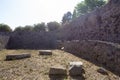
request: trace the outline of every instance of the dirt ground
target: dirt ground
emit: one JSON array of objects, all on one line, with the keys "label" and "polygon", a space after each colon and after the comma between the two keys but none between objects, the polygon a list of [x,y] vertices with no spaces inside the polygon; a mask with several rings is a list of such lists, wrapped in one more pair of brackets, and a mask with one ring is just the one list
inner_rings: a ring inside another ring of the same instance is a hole
[{"label": "dirt ground", "polygon": [[[53,54],[52,56],[42,56],[38,55],[39,53],[39,51],[37,50],[3,50],[1,51],[0,52],[0,80],[120,80],[120,77],[119,77],[111,72],[109,71],[108,70],[108,75],[104,75],[100,73],[97,72],[97,69],[100,67],[93,64],[92,63],[85,60],[77,57],[69,53],[59,50],[52,50]],[[58,65],[62,65],[67,68],[68,67],[68,63],[72,61],[82,61],[83,63],[83,67],[85,71],[85,74],[82,76],[73,77],[67,76],[63,78],[58,78],[60,77],[53,78],[49,77],[49,70],[51,66]],[[13,54],[13,53],[17,54],[22,53],[30,53],[32,55],[31,58],[28,58],[19,60],[5,61],[5,58],[7,54]]]}]

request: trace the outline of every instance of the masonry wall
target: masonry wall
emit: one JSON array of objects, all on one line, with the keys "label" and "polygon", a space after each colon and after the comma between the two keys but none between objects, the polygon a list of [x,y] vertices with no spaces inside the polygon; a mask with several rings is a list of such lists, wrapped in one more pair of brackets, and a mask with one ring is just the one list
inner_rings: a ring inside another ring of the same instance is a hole
[{"label": "masonry wall", "polygon": [[7,46],[9,40],[9,36],[1,35],[0,36],[0,50],[5,49]]},{"label": "masonry wall", "polygon": [[82,15],[73,21],[69,24],[64,26],[64,28],[62,34],[64,33],[64,39],[69,40],[97,40],[109,41],[111,42],[120,43],[120,0],[110,0],[109,3],[100,8],[95,9],[95,10],[90,13],[83,15]]},{"label": "masonry wall", "polygon": [[55,32],[34,32],[28,31],[30,32],[23,31],[21,32],[13,32],[11,35],[8,43],[7,46],[8,49],[52,49],[56,48],[56,37],[54,33]]},{"label": "masonry wall", "polygon": [[116,43],[117,44],[113,43],[104,41],[94,40],[85,40],[81,41],[69,41],[65,42],[63,46],[64,46],[65,50],[66,51],[71,53],[81,58],[83,58],[94,63],[105,67],[111,71],[115,72],[116,73],[120,74],[120,45]]},{"label": "masonry wall", "polygon": [[74,54],[74,55],[79,56],[82,58],[87,59],[87,60],[92,62],[101,66],[103,66],[112,71],[116,73],[120,74],[120,38],[120,0],[109,0],[109,3],[100,8],[98,8],[92,12],[81,16],[76,19],[70,23],[66,25],[64,25],[63,34],[62,32],[64,40],[68,41],[64,43],[63,46],[65,47],[65,51],[67,51]]}]

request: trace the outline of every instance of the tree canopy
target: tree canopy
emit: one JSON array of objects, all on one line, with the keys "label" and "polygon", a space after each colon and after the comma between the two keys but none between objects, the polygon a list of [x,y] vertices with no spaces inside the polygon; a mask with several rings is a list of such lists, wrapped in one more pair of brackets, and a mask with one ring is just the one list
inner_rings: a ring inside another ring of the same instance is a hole
[{"label": "tree canopy", "polygon": [[55,22],[51,22],[47,23],[48,29],[50,31],[54,31],[60,28],[60,24],[59,23],[54,21]]},{"label": "tree canopy", "polygon": [[36,24],[34,24],[33,32],[34,31],[40,31],[38,32],[42,31],[45,31],[46,30],[46,26],[44,22]]},{"label": "tree canopy", "polygon": [[62,24],[65,24],[66,22],[70,22],[72,18],[72,14],[69,10],[68,12],[64,14],[62,20]]},{"label": "tree canopy", "polygon": [[74,10],[73,15],[73,20],[74,18],[79,16],[90,12],[96,8],[103,6],[106,2],[106,0],[85,0],[77,4]]},{"label": "tree canopy", "polygon": [[13,30],[16,31],[23,31],[23,27],[19,26],[20,27],[17,27]]},{"label": "tree canopy", "polygon": [[20,26],[15,28],[14,31],[33,31],[33,27],[29,25],[24,26],[26,27],[22,27]]},{"label": "tree canopy", "polygon": [[8,25],[4,24],[0,24],[0,32],[11,32],[12,30]]}]

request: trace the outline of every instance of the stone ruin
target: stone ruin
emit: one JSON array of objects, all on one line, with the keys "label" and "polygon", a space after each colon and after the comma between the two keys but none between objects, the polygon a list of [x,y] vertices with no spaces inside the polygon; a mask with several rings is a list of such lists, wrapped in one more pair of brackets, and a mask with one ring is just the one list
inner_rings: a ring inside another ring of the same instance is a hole
[{"label": "stone ruin", "polygon": [[0,50],[5,49],[9,40],[9,36],[0,35]]},{"label": "stone ruin", "polygon": [[88,13],[79,17],[73,21],[69,24],[65,25],[62,33],[63,34],[63,38],[66,40],[100,40],[113,42],[118,43],[120,43],[120,4],[119,6],[120,2],[119,0],[110,0],[108,4],[105,5],[100,8],[95,9],[95,10],[90,13]]},{"label": "stone ruin", "polygon": [[[108,4],[100,8],[98,8],[92,12],[81,16],[76,19],[69,24],[64,26],[61,32],[62,36],[62,40],[66,40],[67,41],[63,43],[64,49],[65,50],[90,61],[96,64],[104,66],[108,69],[116,73],[120,74],[120,45],[114,43],[120,43],[120,0],[109,0]],[[6,39],[4,40],[3,36],[4,35],[0,36],[0,48],[3,49],[5,48],[12,49],[52,49],[50,48],[55,49],[56,47],[56,36],[52,34],[54,33],[41,32],[37,33],[37,32],[14,32],[9,35],[10,36],[5,36]]]},{"label": "stone ruin", "polygon": [[75,55],[90,61],[100,66],[103,66],[109,70],[119,75],[120,73],[120,44],[119,46],[120,40],[120,0],[109,0],[109,1],[107,4],[100,8],[98,8],[92,12],[85,15],[83,15],[79,17],[70,23],[64,26],[63,32],[62,33],[64,40],[66,40],[63,44],[65,51],[67,51],[74,54]]},{"label": "stone ruin", "polygon": [[56,36],[54,32],[38,32],[24,31],[19,32],[19,31],[17,32],[6,33],[4,32],[0,32],[0,48],[3,49],[7,49],[5,48],[10,49],[55,49],[56,47],[56,43],[57,45],[56,40]]},{"label": "stone ruin", "polygon": [[80,57],[81,58],[85,59],[94,63],[100,66],[103,66],[110,70],[110,71],[119,73],[120,75],[120,45],[118,44],[116,44],[109,42],[94,40],[82,40],[84,41],[75,42],[77,41],[66,42],[64,43],[65,51],[72,53],[75,55]]}]

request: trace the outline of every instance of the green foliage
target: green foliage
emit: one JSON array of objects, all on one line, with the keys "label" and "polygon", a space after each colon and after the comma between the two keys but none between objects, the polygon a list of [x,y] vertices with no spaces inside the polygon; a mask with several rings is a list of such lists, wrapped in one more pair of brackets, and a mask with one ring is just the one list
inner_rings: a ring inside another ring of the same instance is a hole
[{"label": "green foliage", "polygon": [[20,27],[17,27],[13,30],[16,31],[23,31],[23,27],[19,26]]},{"label": "green foliage", "polygon": [[23,31],[33,31],[33,27],[29,25],[26,25],[23,29]]},{"label": "green foliage", "polygon": [[72,18],[72,13],[68,11],[68,12],[64,14],[62,20],[62,24],[65,24],[66,22],[70,22]]},{"label": "green foliage", "polygon": [[14,31],[33,31],[33,27],[29,25],[24,26],[26,27],[20,27],[22,26],[16,27]]},{"label": "green foliage", "polygon": [[46,26],[44,22],[36,24],[34,24],[33,32],[34,31],[45,31],[46,30]]},{"label": "green foliage", "polygon": [[88,13],[97,8],[103,6],[106,2],[106,0],[85,0],[81,2],[77,4],[77,5],[74,10],[73,15],[75,17],[77,17],[84,14]]},{"label": "green foliage", "polygon": [[0,32],[12,32],[12,30],[8,25],[4,24],[0,24]]},{"label": "green foliage", "polygon": [[72,19],[74,20],[77,16],[76,10],[73,11]]},{"label": "green foliage", "polygon": [[60,28],[60,24],[59,23],[54,21],[55,22],[51,22],[47,23],[47,24],[49,31],[54,31],[59,29]]}]

